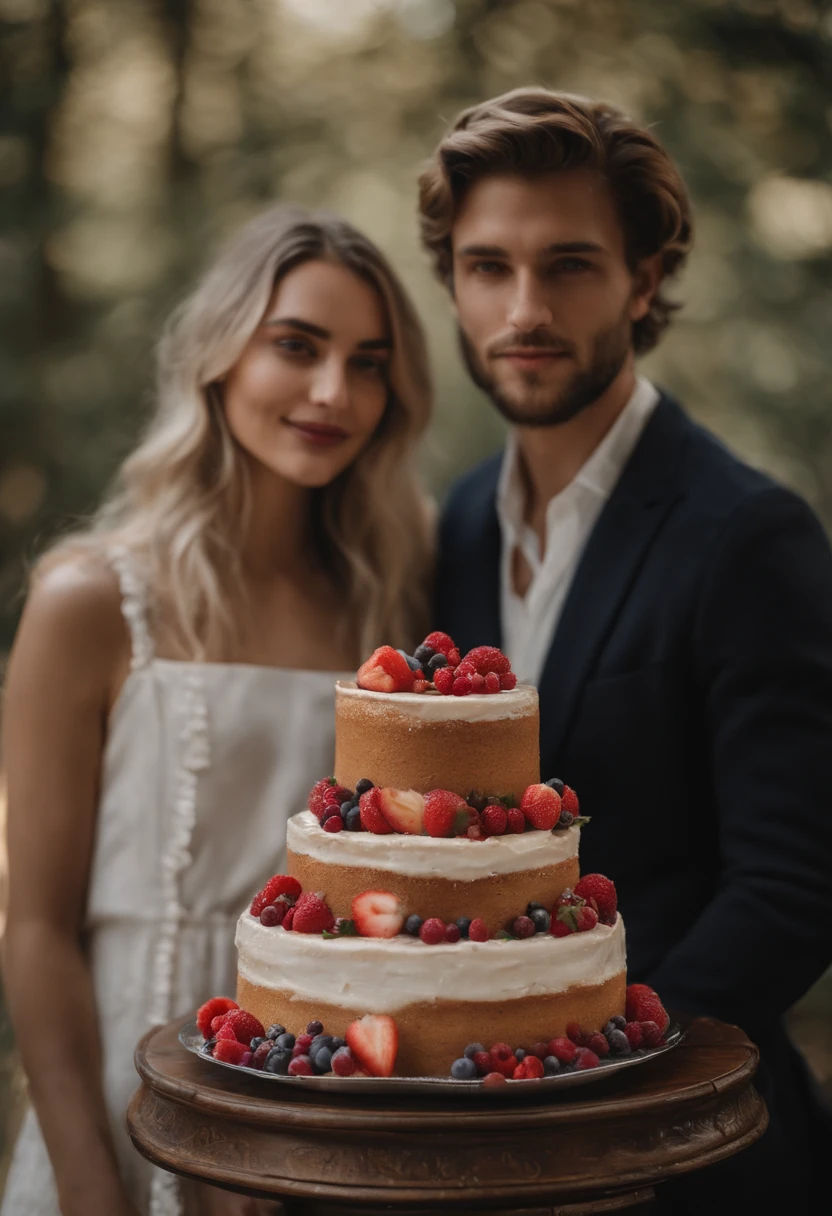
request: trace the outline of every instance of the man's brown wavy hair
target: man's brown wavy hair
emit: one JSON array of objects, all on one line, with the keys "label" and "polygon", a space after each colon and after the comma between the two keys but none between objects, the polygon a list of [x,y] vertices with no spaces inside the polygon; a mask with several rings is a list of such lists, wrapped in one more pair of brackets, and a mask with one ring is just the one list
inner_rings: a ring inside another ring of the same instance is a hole
[{"label": "man's brown wavy hair", "polygon": [[[422,241],[433,256],[437,276],[452,290],[452,227],[462,199],[473,183],[487,176],[510,173],[530,176],[579,167],[600,173],[609,184],[622,226],[627,260],[632,272],[643,258],[659,254],[663,280],[673,275],[683,266],[692,243],[692,223],[688,193],[678,170],[655,136],[609,103],[539,88],[520,88],[463,111],[438,146],[419,178],[419,206]],[[657,290],[647,314],[633,325],[633,348],[638,355],[653,349],[678,305],[668,300]]]}]

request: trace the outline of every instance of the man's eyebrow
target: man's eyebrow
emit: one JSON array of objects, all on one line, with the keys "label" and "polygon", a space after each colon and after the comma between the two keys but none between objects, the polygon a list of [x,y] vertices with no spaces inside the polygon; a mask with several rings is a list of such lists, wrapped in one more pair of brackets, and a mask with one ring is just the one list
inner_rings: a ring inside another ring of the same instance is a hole
[{"label": "man's eyebrow", "polygon": [[[601,244],[589,241],[565,241],[551,244],[543,251],[547,254],[603,253],[608,251]],[[508,251],[502,247],[494,245],[479,245],[473,244],[460,247],[459,252],[460,256],[481,257],[509,257]]]},{"label": "man's eyebrow", "polygon": [[[329,331],[322,327],[295,317],[285,317],[281,318],[270,318],[265,322],[265,326],[282,326],[296,329],[323,340],[330,340],[332,335]],[[362,340],[358,345],[358,349],[365,350],[387,350],[392,348],[392,341],[388,338]]]}]

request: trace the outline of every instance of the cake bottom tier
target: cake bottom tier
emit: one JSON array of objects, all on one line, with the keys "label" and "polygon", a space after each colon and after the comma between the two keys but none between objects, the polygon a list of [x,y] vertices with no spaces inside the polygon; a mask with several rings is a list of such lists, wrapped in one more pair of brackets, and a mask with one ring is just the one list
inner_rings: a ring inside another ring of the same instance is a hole
[{"label": "cake bottom tier", "polygon": [[600,1030],[613,1015],[624,1013],[626,990],[625,939],[623,921],[559,939],[543,934],[524,940],[470,942],[430,946],[413,937],[330,939],[265,927],[246,911],[238,922],[238,1003],[267,1026],[278,1022],[297,1035],[313,1020],[322,1021],[327,1033],[343,1036],[350,1022],[368,1013],[390,1014],[397,1023],[400,1044],[395,1073],[402,1076],[447,1075],[451,1064],[471,1041],[526,1046],[564,1034],[567,1024],[575,1021],[588,1030]]}]

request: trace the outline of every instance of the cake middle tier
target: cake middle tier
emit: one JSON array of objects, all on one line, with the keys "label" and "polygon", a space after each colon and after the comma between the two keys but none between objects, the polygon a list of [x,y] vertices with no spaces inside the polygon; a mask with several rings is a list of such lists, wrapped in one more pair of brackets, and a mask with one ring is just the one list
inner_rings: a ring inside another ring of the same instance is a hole
[{"label": "cake middle tier", "polygon": [[352,790],[363,777],[375,785],[426,792],[445,788],[465,797],[472,791],[519,800],[527,787],[540,781],[538,696],[535,687],[521,684],[514,690],[491,695],[444,696],[434,693],[381,693],[364,690],[349,682],[336,683],[336,739],[335,776],[338,783]]},{"label": "cake middle tier", "polygon": [[299,881],[304,891],[322,892],[334,916],[351,917],[353,898],[366,890],[392,891],[403,903],[406,915],[416,914],[422,918],[437,917],[448,923],[462,917],[482,919],[492,933],[507,927],[534,901],[550,909],[564,890],[579,882],[579,826],[556,832],[536,831],[475,841],[464,838],[445,839],[419,835],[325,832],[310,811],[293,816],[287,826],[287,871]]}]

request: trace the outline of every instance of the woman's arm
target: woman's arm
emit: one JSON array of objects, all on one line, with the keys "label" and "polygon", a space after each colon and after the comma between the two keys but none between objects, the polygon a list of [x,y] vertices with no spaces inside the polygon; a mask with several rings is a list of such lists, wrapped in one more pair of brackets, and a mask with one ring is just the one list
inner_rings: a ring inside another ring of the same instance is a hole
[{"label": "woman's arm", "polygon": [[54,1169],[63,1216],[101,1212],[132,1216],[136,1211],[119,1177],[101,1083],[101,1053],[91,973],[81,943],[99,789],[99,777],[108,710],[129,666],[129,641],[120,614],[117,586],[110,573],[87,562],[73,562],[48,571],[36,583],[24,613],[9,663],[4,712],[4,757],[8,782],[9,903],[5,950],[5,976],[9,1006],[37,1114]]}]

